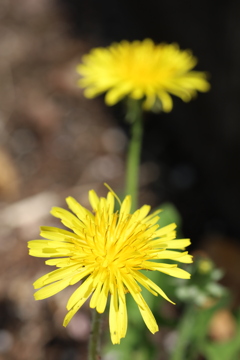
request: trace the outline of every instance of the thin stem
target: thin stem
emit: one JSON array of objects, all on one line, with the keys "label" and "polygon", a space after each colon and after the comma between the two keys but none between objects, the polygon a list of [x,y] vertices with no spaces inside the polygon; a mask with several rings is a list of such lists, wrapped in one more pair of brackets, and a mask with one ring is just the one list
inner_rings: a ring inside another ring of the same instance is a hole
[{"label": "thin stem", "polygon": [[93,310],[92,324],[92,328],[90,337],[89,346],[88,356],[88,360],[99,360],[101,359],[100,352],[100,344],[101,324],[101,315],[103,315],[99,313],[95,310]]},{"label": "thin stem", "polygon": [[139,177],[139,171],[141,151],[143,130],[143,117],[141,103],[140,101],[129,99],[127,107],[127,120],[131,125],[131,137],[129,145],[127,159],[126,182],[126,195],[131,195],[132,199],[132,210],[135,211],[137,207],[138,199]]},{"label": "thin stem", "polygon": [[193,330],[196,325],[196,310],[194,305],[188,305],[183,315],[179,324],[178,331],[178,338],[171,356],[171,360],[181,360],[186,358],[186,349],[192,339]]}]

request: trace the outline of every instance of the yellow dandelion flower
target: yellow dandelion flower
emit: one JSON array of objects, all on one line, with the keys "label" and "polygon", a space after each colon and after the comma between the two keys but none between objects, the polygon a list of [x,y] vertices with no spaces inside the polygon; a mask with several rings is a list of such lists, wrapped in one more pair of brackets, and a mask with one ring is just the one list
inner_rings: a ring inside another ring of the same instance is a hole
[{"label": "yellow dandelion flower", "polygon": [[136,99],[145,99],[143,104],[144,108],[150,110],[158,98],[161,102],[163,111],[167,112],[171,111],[173,106],[170,94],[180,97],[185,103],[193,98],[197,93],[197,91],[205,92],[209,90],[210,86],[206,78],[206,73],[197,71],[191,71],[197,63],[197,59],[192,54],[189,50],[182,51],[176,43],[168,44],[162,43],[156,46],[153,41],[148,38],[143,41],[135,41],[131,43],[127,41],[123,41],[119,43],[114,43],[110,46],[106,48],[96,48],[82,58],[82,64],[78,65],[77,70],[82,77],[79,81],[79,86],[85,88],[85,97],[92,98],[106,92],[105,100],[107,105],[114,105],[126,96]]},{"label": "yellow dandelion flower", "polygon": [[89,200],[94,212],[90,212],[71,197],[66,198],[68,206],[73,213],[58,207],[52,209],[51,214],[60,219],[63,224],[72,230],[72,232],[53,227],[41,227],[41,236],[48,240],[33,240],[29,242],[30,256],[51,258],[45,263],[60,268],[43,276],[34,282],[34,288],[39,289],[34,295],[36,300],[45,299],[59,292],[70,285],[73,285],[81,281],[80,285],[73,293],[69,299],[67,305],[68,312],[62,325],[66,326],[75,314],[87,300],[91,297],[89,305],[99,313],[104,313],[109,295],[110,297],[109,323],[111,339],[114,344],[119,343],[121,338],[125,337],[127,329],[127,317],[126,294],[130,293],[137,305],[146,325],[153,334],[158,330],[158,326],[152,313],[141,293],[141,285],[155,296],[159,295],[172,302],[160,287],[143,274],[142,270],[158,271],[175,277],[189,279],[191,275],[174,264],[162,263],[158,260],[167,259],[175,260],[184,263],[192,262],[191,256],[186,252],[182,252],[190,243],[189,239],[175,240],[175,223],[161,228],[157,225],[158,217],[156,212],[148,216],[151,207],[146,204],[132,214],[130,213],[131,203],[131,196],[126,196],[120,207],[120,211],[114,211],[114,204],[116,196],[111,190],[106,197],[98,197],[93,189],[89,193]]}]

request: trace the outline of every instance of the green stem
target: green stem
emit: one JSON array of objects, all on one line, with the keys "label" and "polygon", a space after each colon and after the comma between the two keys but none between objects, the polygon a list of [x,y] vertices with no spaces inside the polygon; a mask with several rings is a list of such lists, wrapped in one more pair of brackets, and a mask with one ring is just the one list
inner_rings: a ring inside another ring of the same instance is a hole
[{"label": "green stem", "polygon": [[178,331],[178,338],[171,356],[170,359],[173,360],[179,360],[186,359],[187,353],[186,355],[186,350],[188,346],[191,342],[192,340],[192,336],[194,332],[194,328],[196,325],[196,310],[194,305],[188,305],[183,315],[179,324]]},{"label": "green stem", "polygon": [[88,360],[99,360],[101,359],[100,354],[100,343],[101,323],[101,314],[100,314],[95,310],[93,310],[92,324],[92,328],[90,337],[89,346],[88,356]]},{"label": "green stem", "polygon": [[138,199],[139,177],[139,171],[141,151],[143,130],[143,120],[142,105],[140,101],[129,99],[127,106],[127,114],[126,119],[131,125],[131,137],[129,145],[127,159],[126,182],[126,195],[131,195],[132,199],[132,211],[135,211],[137,208]]}]

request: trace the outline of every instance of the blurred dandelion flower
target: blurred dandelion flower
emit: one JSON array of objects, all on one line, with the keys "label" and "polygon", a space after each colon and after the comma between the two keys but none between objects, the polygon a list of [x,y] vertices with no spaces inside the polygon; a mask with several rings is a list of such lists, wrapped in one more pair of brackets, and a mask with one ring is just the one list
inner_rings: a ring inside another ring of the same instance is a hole
[{"label": "blurred dandelion flower", "polygon": [[157,100],[160,100],[163,111],[168,112],[172,110],[173,104],[170,94],[180,97],[185,102],[190,101],[197,93],[197,91],[205,92],[209,90],[210,86],[206,78],[206,73],[197,71],[191,71],[197,63],[197,59],[192,54],[189,50],[182,51],[176,43],[168,44],[162,43],[156,46],[153,41],[148,38],[143,41],[135,41],[131,43],[127,41],[123,41],[119,43],[114,43],[110,46],[106,48],[95,48],[88,54],[83,56],[82,63],[78,65],[77,70],[82,77],[79,81],[79,86],[85,88],[85,97],[92,98],[106,92],[105,100],[107,105],[114,105],[126,96],[136,99],[144,99],[143,107],[147,110],[152,109]]},{"label": "blurred dandelion flower", "polygon": [[98,313],[104,313],[109,295],[110,295],[109,323],[112,343],[120,343],[121,338],[125,337],[127,329],[127,320],[126,293],[130,293],[135,301],[147,326],[152,333],[158,332],[158,326],[150,309],[141,294],[141,285],[157,297],[158,293],[167,300],[171,301],[160,287],[143,274],[141,270],[159,271],[172,276],[185,279],[190,278],[190,273],[178,268],[176,264],[168,264],[159,262],[158,260],[167,259],[175,260],[184,263],[192,263],[191,256],[186,252],[173,251],[168,249],[184,250],[190,243],[189,239],[175,240],[175,223],[161,228],[156,224],[159,218],[157,215],[158,211],[149,216],[150,206],[145,205],[130,215],[131,201],[131,196],[126,196],[120,207],[119,211],[114,212],[114,206],[115,198],[120,202],[116,194],[111,189],[106,198],[99,198],[93,189],[89,193],[89,200],[93,209],[93,213],[82,206],[70,196],[66,200],[68,205],[74,214],[61,208],[54,207],[51,212],[53,216],[61,219],[62,223],[74,232],[71,232],[53,227],[41,227],[41,236],[49,240],[33,240],[29,242],[30,255],[38,257],[45,257],[54,258],[46,261],[46,265],[56,265],[58,269],[47,274],[35,281],[34,288],[40,289],[35,294],[35,300],[47,298],[59,292],[70,285],[83,281],[69,299],[67,306],[68,312],[62,325],[66,326],[75,314],[91,295],[90,307],[95,308]]}]

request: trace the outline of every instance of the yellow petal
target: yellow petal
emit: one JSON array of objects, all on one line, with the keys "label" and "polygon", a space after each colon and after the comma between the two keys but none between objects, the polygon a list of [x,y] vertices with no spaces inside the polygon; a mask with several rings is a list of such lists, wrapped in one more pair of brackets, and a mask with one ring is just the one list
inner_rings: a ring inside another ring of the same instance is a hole
[{"label": "yellow petal", "polygon": [[121,202],[118,196],[117,195],[110,186],[106,183],[103,184],[108,188],[110,192],[113,196],[118,202],[121,207]]},{"label": "yellow petal", "polygon": [[190,239],[178,239],[176,240],[172,240],[168,242],[167,243],[167,247],[171,249],[183,249],[181,250],[185,249],[185,247],[189,246],[191,244]]},{"label": "yellow petal", "polygon": [[120,296],[119,299],[119,313],[118,320],[119,326],[120,338],[121,338],[125,337],[127,330],[128,319],[127,314],[127,309],[126,305],[125,296],[124,297],[124,301]]},{"label": "yellow petal", "polygon": [[152,108],[154,104],[156,99],[156,95],[154,94],[150,94],[152,95],[145,94],[147,95],[146,99],[143,103],[143,109],[146,110],[151,110],[151,108]]},{"label": "yellow petal", "polygon": [[74,285],[75,284],[91,273],[93,271],[94,265],[86,267],[83,267],[80,272],[80,270],[79,270],[78,274],[75,275],[71,278],[70,285]]},{"label": "yellow petal", "polygon": [[100,313],[103,313],[106,307],[109,291],[109,279],[108,277],[104,283],[104,284],[99,296],[99,300],[97,304],[96,310]]},{"label": "yellow petal", "polygon": [[172,232],[172,231],[176,229],[177,225],[175,223],[171,223],[173,224],[170,224],[166,226],[162,227],[156,231],[156,237],[160,237]]},{"label": "yellow petal", "polygon": [[35,281],[33,285],[35,289],[36,289],[54,282],[59,280],[69,278],[69,276],[73,276],[79,268],[80,267],[79,263],[68,267],[55,270],[41,277],[37,280]]},{"label": "yellow petal", "polygon": [[140,221],[144,219],[148,214],[151,208],[149,205],[145,205],[143,206],[139,209],[135,211],[132,218],[133,218],[133,221]]},{"label": "yellow petal", "polygon": [[66,197],[66,201],[70,209],[77,215],[79,219],[83,221],[87,216],[87,215],[91,218],[93,218],[94,217],[92,213],[88,210],[82,206],[72,197],[68,197],[67,199]]},{"label": "yellow petal", "polygon": [[85,227],[85,225],[75,216],[68,211],[64,209],[57,207],[53,207],[51,211],[51,214],[55,217],[60,218],[62,222],[66,227],[70,228],[75,231],[75,229],[77,229],[79,230]]},{"label": "yellow petal", "polygon": [[172,259],[176,260],[180,262],[187,263],[192,263],[192,256],[190,255],[186,252],[182,253],[184,252],[171,251],[167,250],[165,251],[161,251],[157,253],[157,258],[160,259]]},{"label": "yellow petal", "polygon": [[65,288],[69,285],[69,279],[64,279],[47,286],[37,291],[34,295],[35,300],[41,300],[52,296],[59,292]]},{"label": "yellow petal", "polygon": [[118,317],[119,311],[118,307],[118,303],[116,295],[116,290],[111,296],[110,304],[109,319],[109,325],[112,343],[114,344],[118,344],[120,343],[120,339]]},{"label": "yellow petal", "polygon": [[84,303],[93,291],[92,284],[93,280],[92,276],[89,276],[79,287],[78,289],[74,291],[74,292],[69,299],[67,305],[67,309],[69,310],[75,306],[77,303],[78,309]]},{"label": "yellow petal", "polygon": [[64,267],[75,264],[77,263],[70,258],[56,258],[58,259],[54,259],[46,260],[45,263],[46,264],[51,266]]},{"label": "yellow petal", "polygon": [[61,229],[53,227],[43,226],[39,229],[41,229],[41,233],[40,234],[41,236],[51,240],[64,241],[72,242],[71,241],[71,239],[74,239],[79,240],[79,237],[75,234],[71,232]]},{"label": "yellow petal", "polygon": [[155,224],[155,217],[158,221],[159,217],[157,216],[155,215],[157,215],[161,212],[163,211],[160,209],[157,210],[153,212],[153,213],[149,215],[144,219],[142,220],[144,223],[151,224],[153,220],[153,224]]},{"label": "yellow petal", "polygon": [[172,110],[173,106],[173,102],[171,96],[165,91],[159,91],[161,92],[157,92],[159,93],[157,94],[161,102],[163,111],[168,112],[170,112]]},{"label": "yellow petal", "polygon": [[176,303],[172,302],[161,288],[151,280],[148,278],[143,274],[139,272],[135,271],[135,277],[138,282],[140,282],[143,286],[149,290],[149,287],[153,289],[161,296],[173,304],[175,304]]},{"label": "yellow petal", "polygon": [[141,289],[134,279],[132,275],[128,274],[123,274],[122,272],[122,279],[125,284],[127,288],[131,293],[131,294],[135,293],[139,293],[141,290]]},{"label": "yellow petal", "polygon": [[98,303],[100,294],[103,284],[99,282],[97,285],[97,286],[92,296],[90,301],[90,305],[88,305],[92,308],[96,308]]},{"label": "yellow petal", "polygon": [[89,288],[88,292],[85,293],[84,297],[79,300],[74,306],[67,314],[64,319],[63,324],[64,328],[65,327],[68,325],[72,318],[81,307],[84,303],[89,297],[91,295],[91,291]]},{"label": "yellow petal", "polygon": [[32,240],[28,242],[28,247],[32,249],[57,249],[55,250],[62,249],[67,249],[71,250],[75,248],[75,245],[69,242],[65,242],[49,240]]},{"label": "yellow petal", "polygon": [[142,263],[142,267],[147,270],[153,270],[157,269],[160,265],[161,267],[162,268],[173,268],[177,267],[177,264],[171,264],[161,263],[150,261],[145,261]]},{"label": "yellow petal", "polygon": [[30,249],[29,251],[29,255],[36,257],[41,257],[45,258],[50,257],[60,257],[69,256],[71,255],[71,251],[68,249],[63,249],[62,251],[55,249],[46,248],[44,249]]},{"label": "yellow petal", "polygon": [[193,261],[193,256],[188,254],[185,255],[177,259],[176,260],[183,263],[192,263]]},{"label": "yellow petal", "polygon": [[120,212],[119,211],[119,216],[122,221],[128,216],[129,216],[131,208],[131,196],[126,196],[121,205]]},{"label": "yellow petal", "polygon": [[110,106],[114,105],[126,96],[131,90],[131,86],[129,83],[125,83],[111,89],[107,92],[105,96],[105,100],[106,104]]},{"label": "yellow petal", "polygon": [[151,288],[148,284],[146,280],[144,279],[144,275],[138,271],[131,271],[131,272],[133,275],[136,281],[140,283],[142,285],[150,292],[155,296],[158,296],[158,293],[152,289]]},{"label": "yellow petal", "polygon": [[157,270],[171,276],[184,279],[190,279],[191,275],[186,271],[177,267],[175,268],[171,268],[165,269],[167,268],[161,268],[160,266],[157,268],[154,269]]},{"label": "yellow petal", "polygon": [[114,211],[114,197],[112,193],[110,191],[107,196],[107,203],[109,215],[113,213]]},{"label": "yellow petal", "polygon": [[136,294],[131,292],[131,294],[138,305],[140,312],[145,323],[148,328],[153,334],[159,330],[158,326],[154,317],[150,309],[140,293]]},{"label": "yellow petal", "polygon": [[99,202],[99,198],[94,190],[90,190],[89,193],[89,201],[94,211],[96,211],[98,208]]}]

